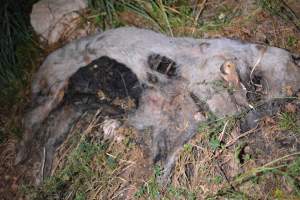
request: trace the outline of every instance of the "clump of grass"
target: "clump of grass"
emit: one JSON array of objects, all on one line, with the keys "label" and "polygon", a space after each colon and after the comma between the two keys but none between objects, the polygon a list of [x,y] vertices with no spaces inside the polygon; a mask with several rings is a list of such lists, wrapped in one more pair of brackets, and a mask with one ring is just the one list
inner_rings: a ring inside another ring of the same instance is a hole
[{"label": "clump of grass", "polygon": [[0,109],[0,121],[4,121],[3,125],[4,129],[0,133],[4,142],[6,138],[13,136],[21,137],[21,120],[19,119],[23,108],[27,101],[27,95],[26,90],[29,85],[33,71],[36,69],[39,57],[40,57],[41,49],[37,43],[34,35],[29,23],[29,15],[31,7],[37,0],[28,0],[30,1],[23,0],[19,1],[13,0],[5,0],[1,3],[0,12],[0,49],[0,104],[2,105]]},{"label": "clump of grass", "polygon": [[247,196],[247,195],[242,192],[231,189],[227,189],[229,190],[222,191],[222,190],[217,193],[216,195],[207,197],[207,200],[217,200],[221,198],[221,199],[223,198],[233,200],[245,200],[252,199]]},{"label": "clump of grass", "polygon": [[268,11],[272,14],[275,15],[279,14],[280,10],[281,0],[258,0],[258,4],[264,9]]},{"label": "clump of grass", "polygon": [[39,49],[35,42],[33,38],[33,33],[30,27],[29,22],[28,12],[30,12],[31,5],[35,2],[34,0],[28,1],[11,1],[7,0],[2,3],[0,10],[0,19],[1,17],[0,26],[1,30],[0,35],[0,44],[1,48],[0,55],[0,93],[2,101],[10,102],[14,98],[6,99],[10,95],[14,95],[20,86],[26,84],[26,80],[27,76],[31,69],[26,69],[26,67],[32,67],[32,62],[34,59],[36,54],[35,52]]},{"label": "clump of grass", "polygon": [[275,15],[279,16],[283,19],[290,22],[296,26],[299,31],[300,27],[300,23],[299,18],[295,13],[288,5],[285,1],[281,0],[258,0],[258,5],[263,9],[270,13],[271,15]]},{"label": "clump of grass", "polygon": [[287,46],[290,47],[295,47],[297,45],[298,41],[298,39],[294,36],[288,36],[287,41]]},{"label": "clump of grass", "polygon": [[88,5],[91,10],[92,11],[91,16],[95,25],[102,27],[104,29],[106,29],[112,27],[117,27],[118,25],[118,20],[117,11],[120,7],[120,1],[102,0],[88,0]]},{"label": "clump of grass", "polygon": [[[36,189],[27,191],[30,199],[64,199],[68,196],[72,197],[75,199],[86,199],[85,193],[92,183],[92,179],[95,174],[91,166],[91,163],[95,155],[105,152],[107,145],[103,144],[94,144],[89,141],[83,137],[77,147],[72,151],[67,160],[64,168],[62,169],[54,176],[47,178],[42,185],[42,186]],[[107,158],[107,162],[113,162]]]},{"label": "clump of grass", "polygon": [[[300,186],[299,181],[300,163],[300,157],[299,159],[300,152],[296,152],[276,159],[260,167],[257,167],[250,170],[244,173],[239,175],[235,178],[233,182],[238,185],[242,184],[248,181],[255,179],[260,178],[267,175],[272,174],[272,176],[277,176],[286,179],[288,184],[293,188],[293,193],[298,197],[300,197]],[[291,161],[290,162],[288,158],[292,157],[296,157]]]},{"label": "clump of grass", "polygon": [[104,29],[109,28],[114,28],[123,25],[120,19],[119,14],[123,12],[130,12],[143,19],[148,24],[144,24],[145,27],[149,27],[154,30],[159,31],[171,36],[194,36],[200,34],[194,34],[199,32],[214,31],[230,24],[231,20],[235,17],[239,15],[239,12],[231,9],[225,6],[221,7],[218,12],[219,14],[215,18],[208,20],[200,20],[197,13],[202,11],[196,10],[201,8],[197,8],[197,4],[178,0],[137,0],[129,1],[125,0],[119,1],[112,1],[104,0],[100,1],[96,0],[89,0],[89,6],[92,11],[91,17],[96,25],[100,26]]},{"label": "clump of grass", "polygon": [[186,188],[182,187],[176,187],[170,183],[166,188],[161,186],[161,184],[156,180],[161,176],[162,172],[161,168],[159,166],[155,166],[153,174],[145,184],[141,186],[137,192],[135,193],[135,197],[139,199],[181,199],[196,200],[196,197],[195,192],[193,192]]},{"label": "clump of grass", "polygon": [[92,11],[93,18],[95,23],[100,26],[104,29],[117,27],[121,25],[118,14],[124,11],[128,11],[132,12],[145,19],[153,26],[153,28],[166,33],[173,36],[173,31],[169,19],[170,11],[167,6],[175,2],[173,1],[151,0],[152,1],[140,0],[128,1],[124,0],[122,1],[118,1],[100,0],[102,1],[94,0],[89,0],[89,6]]},{"label": "clump of grass", "polygon": [[162,173],[162,169],[158,165],[154,167],[154,172],[153,174],[145,184],[141,186],[137,192],[135,193],[135,197],[138,198],[144,197],[147,196],[151,199],[158,199],[160,196],[160,185],[157,180],[161,175]]},{"label": "clump of grass", "polygon": [[223,132],[232,130],[235,125],[238,118],[238,116],[231,116],[223,118],[218,118],[214,115],[210,113],[208,113],[207,120],[206,122],[200,124],[198,131],[200,134],[204,134],[208,139],[210,147],[214,151],[222,147],[222,141],[220,141],[219,135]]},{"label": "clump of grass", "polygon": [[[119,142],[108,140],[103,140],[102,129],[99,125],[101,117],[96,114],[84,132],[74,129],[70,136],[60,148],[57,153],[62,156],[53,161],[52,175],[44,180],[44,182],[38,187],[33,187],[29,186],[25,187],[24,193],[28,198],[37,200],[42,199],[75,199],[79,200],[84,199],[100,199],[105,198],[112,199],[133,187],[125,179],[131,180],[132,177],[122,176],[126,174],[130,175],[135,168],[135,160],[140,153],[134,144],[134,134],[130,128],[124,129],[122,133],[124,137],[129,139]],[[86,120],[89,120],[91,116],[87,116]],[[160,169],[156,169],[157,176]]]},{"label": "clump of grass", "polygon": [[281,130],[286,131],[291,131],[296,133],[300,133],[300,126],[297,117],[298,116],[294,113],[284,112],[280,114],[279,117],[278,125]]}]

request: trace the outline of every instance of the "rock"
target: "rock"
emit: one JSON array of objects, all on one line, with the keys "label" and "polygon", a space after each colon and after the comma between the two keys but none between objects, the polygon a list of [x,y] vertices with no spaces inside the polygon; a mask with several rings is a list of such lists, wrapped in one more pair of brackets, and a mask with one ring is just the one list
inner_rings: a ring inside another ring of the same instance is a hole
[{"label": "rock", "polygon": [[[224,83],[221,74],[221,66],[229,60],[235,64],[239,77],[239,81],[249,93],[259,93],[259,101],[267,102],[274,98],[286,97],[281,87],[288,84],[297,92],[300,88],[300,68],[291,53],[283,49],[242,42],[225,38],[209,39],[178,38],[168,37],[152,31],[127,27],[109,31],[72,42],[48,56],[36,74],[32,87],[32,107],[25,117],[26,135],[19,152],[25,152],[35,138],[43,138],[43,141],[36,140],[37,152],[42,152],[42,148],[50,149],[59,146],[67,135],[69,124],[77,120],[69,120],[74,114],[86,111],[94,111],[101,106],[101,113],[106,113],[110,119],[114,119],[118,116],[125,120],[137,130],[145,149],[149,149],[149,155],[154,164],[158,162],[164,164],[164,178],[168,176],[175,160],[179,148],[196,134],[199,124],[205,120],[206,113],[210,113],[218,117],[224,117],[249,110],[247,93],[233,90]],[[114,98],[134,98],[136,107],[128,111],[118,105],[111,105]],[[253,126],[258,115],[248,115],[246,129]],[[56,131],[51,122],[56,119],[64,123],[64,128]],[[61,105],[70,107],[77,112],[69,112],[65,114],[59,109]],[[272,110],[276,103],[268,103],[263,111]],[[262,93],[258,92],[256,87],[263,88]],[[51,127],[50,132],[41,130],[48,130],[47,123]],[[108,126],[108,137],[112,129]],[[51,161],[51,155],[46,159]],[[99,90],[101,94],[99,99]]]},{"label": "rock", "polygon": [[102,125],[104,137],[104,139],[114,139],[114,138],[118,141],[120,140],[119,137],[117,137],[116,133],[118,128],[120,127],[120,122],[114,119],[108,119],[104,120],[104,121]]},{"label": "rock", "polygon": [[65,40],[69,41],[80,37],[88,35],[88,32],[92,30],[91,24],[84,24],[83,28],[79,28],[79,24],[81,27],[82,25],[80,17],[80,12],[83,12],[87,7],[87,0],[42,0],[33,5],[32,12],[30,16],[31,24],[38,35],[49,44],[55,43],[61,40]]}]

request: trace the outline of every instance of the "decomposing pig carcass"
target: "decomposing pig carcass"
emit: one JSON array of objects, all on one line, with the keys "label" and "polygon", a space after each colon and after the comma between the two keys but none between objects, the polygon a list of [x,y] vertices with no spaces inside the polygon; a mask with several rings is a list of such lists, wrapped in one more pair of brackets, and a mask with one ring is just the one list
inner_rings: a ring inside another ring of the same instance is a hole
[{"label": "decomposing pig carcass", "polygon": [[[119,122],[124,121],[138,131],[142,147],[147,149],[153,163],[161,163],[164,168],[164,179],[168,176],[175,160],[178,149],[196,133],[198,125],[207,120],[207,113],[222,117],[244,111],[249,113],[244,125],[245,129],[253,127],[256,119],[262,115],[255,107],[255,102],[267,103],[280,98],[297,93],[300,87],[300,57],[283,49],[222,38],[208,39],[176,38],[168,37],[152,31],[134,28],[119,28],[77,40],[50,54],[46,59],[35,76],[32,86],[32,104],[25,117],[24,123],[26,131],[24,138],[20,145],[17,162],[40,162],[37,175],[38,180],[49,174],[54,153],[67,136],[71,126],[81,117],[84,112],[95,112],[100,109],[102,114],[106,116],[105,121],[116,120],[117,123],[108,122],[115,127],[123,125]],[[113,135],[108,125],[108,135]],[[286,91],[287,86],[290,90]]]}]

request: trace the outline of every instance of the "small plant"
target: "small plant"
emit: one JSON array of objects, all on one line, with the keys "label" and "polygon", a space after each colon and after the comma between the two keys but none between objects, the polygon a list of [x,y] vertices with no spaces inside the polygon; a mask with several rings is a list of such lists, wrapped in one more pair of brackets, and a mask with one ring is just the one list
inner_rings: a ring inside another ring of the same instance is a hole
[{"label": "small plant", "polygon": [[289,36],[287,39],[287,45],[288,47],[292,47],[296,46],[296,45],[298,41],[298,39],[297,38],[293,36]]},{"label": "small plant", "polygon": [[277,15],[280,11],[281,0],[258,0],[259,7],[260,5],[261,7],[269,12],[274,15]]},{"label": "small plant", "polygon": [[1,30],[0,35],[0,45],[3,50],[0,51],[0,90],[1,100],[8,95],[14,95],[16,91],[18,91],[20,86],[23,86],[26,82],[26,76],[28,72],[33,69],[26,69],[26,67],[30,66],[32,67],[33,60],[37,53],[40,49],[36,44],[33,38],[33,32],[29,25],[29,17],[25,13],[31,6],[35,1],[32,0],[28,1],[14,1],[4,0],[0,8],[0,18],[1,16],[0,26]]},{"label": "small plant", "polygon": [[215,176],[213,179],[213,182],[216,184],[221,184],[223,180],[223,177],[218,175],[219,176]]},{"label": "small plant", "polygon": [[[289,185],[293,187],[293,191],[295,195],[300,196],[300,186],[298,178],[300,170],[300,157],[299,159],[300,152],[296,152],[276,159],[260,167],[254,168],[244,173],[239,175],[235,178],[233,182],[235,185],[239,185],[248,181],[258,180],[258,178],[261,178],[266,175],[272,174],[272,176],[282,177],[286,179],[288,181]],[[289,160],[287,159],[294,156],[298,156],[291,162],[287,161]]]},{"label": "small plant", "polygon": [[162,174],[162,170],[160,166],[159,165],[155,165],[154,170],[154,174],[156,178],[160,177]]},{"label": "small plant", "polygon": [[286,131],[291,131],[296,133],[300,133],[300,126],[298,120],[297,122],[297,117],[295,113],[284,112],[279,115],[279,120],[278,125],[281,130]]},{"label": "small plant", "polygon": [[184,144],[184,151],[188,153],[191,153],[192,151],[193,146],[190,144]]},{"label": "small plant", "polygon": [[217,149],[222,147],[222,141],[220,141],[219,135],[223,132],[227,131],[231,131],[234,127],[239,116],[231,116],[222,118],[218,118],[214,115],[210,113],[208,113],[207,120],[206,122],[200,124],[198,131],[199,133],[204,134],[208,137],[209,141],[209,145],[213,151],[217,150]]},{"label": "small plant", "polygon": [[235,159],[239,164],[244,164],[245,162],[250,160],[251,159],[251,155],[247,154],[245,154],[244,150],[246,146],[246,144],[244,143],[239,143],[235,149],[234,153]]},{"label": "small plant", "polygon": [[148,182],[147,182],[143,185],[140,188],[135,194],[135,197],[140,198],[146,196],[150,198],[151,199],[159,199],[160,192],[160,188],[159,183],[158,183],[155,175],[151,176]]},{"label": "small plant", "polygon": [[283,0],[257,0],[259,6],[263,9],[270,13],[271,15],[275,15],[280,16],[283,20],[288,21],[292,23],[299,29],[300,24],[297,16],[292,10]]},{"label": "small plant", "polygon": [[27,195],[29,195],[31,199],[37,199],[35,200],[44,199],[54,199],[56,198],[63,199],[68,195],[74,194],[74,199],[78,200],[82,200],[86,199],[85,192],[88,186],[91,182],[94,175],[93,171],[90,164],[94,156],[98,153],[104,152],[104,146],[91,143],[87,139],[83,138],[78,146],[71,153],[67,160],[65,165],[63,169],[59,170],[55,175],[46,179],[42,185],[38,188],[31,190],[27,191]]},{"label": "small plant", "polygon": [[158,199],[158,198],[160,194],[160,187],[158,181],[157,183],[158,176],[159,178],[162,174],[162,170],[160,166],[159,165],[155,165],[154,168],[154,175],[150,177],[149,181],[143,186],[141,186],[146,188],[146,193],[143,194],[147,194],[150,198],[151,199]]},{"label": "small plant", "polygon": [[220,191],[215,195],[211,197],[205,198],[208,200],[216,200],[221,199],[225,198],[223,199],[238,200],[245,200],[252,199],[250,198],[245,194],[236,190],[232,189],[227,189],[229,190]]},{"label": "small plant", "polygon": [[220,146],[221,148],[221,143],[219,139],[217,138],[213,138],[211,139],[210,139],[209,143],[212,150],[214,151],[217,150]]}]

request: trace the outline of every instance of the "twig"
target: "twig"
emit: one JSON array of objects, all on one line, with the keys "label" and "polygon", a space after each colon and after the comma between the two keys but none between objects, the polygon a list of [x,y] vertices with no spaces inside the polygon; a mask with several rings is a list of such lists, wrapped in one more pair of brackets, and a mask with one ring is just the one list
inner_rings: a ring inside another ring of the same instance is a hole
[{"label": "twig", "polygon": [[[128,160],[119,159],[120,161],[125,162],[132,164],[137,164],[135,162]],[[117,159],[117,157],[109,153],[107,153],[105,154],[115,159]]]},{"label": "twig", "polygon": [[67,196],[65,199],[66,200],[70,199],[71,195],[72,197],[73,191],[73,189]]},{"label": "twig", "polygon": [[262,59],[267,49],[267,47],[263,47],[263,48],[260,52],[260,54],[250,73],[250,80],[251,84],[255,85],[254,84],[252,80],[252,75],[256,67],[258,66]]},{"label": "twig", "polygon": [[[198,22],[199,18],[201,15],[205,7],[205,5],[207,1],[208,0],[203,0],[201,4],[200,3],[200,8],[195,18],[194,23],[195,24]],[[197,5],[196,7],[198,7]]]},{"label": "twig", "polygon": [[119,71],[118,69],[117,71],[119,74],[123,83],[124,87],[127,97],[129,97],[128,89],[127,89],[125,80],[124,79],[122,75]]},{"label": "twig", "polygon": [[226,128],[229,122],[229,120],[227,120],[223,128],[223,129],[218,138],[220,142],[221,140],[222,142],[225,132]]},{"label": "twig", "polygon": [[110,199],[115,199],[119,196],[124,192],[129,190],[132,189],[128,187],[128,188],[123,189],[120,191],[115,195]]},{"label": "twig", "polygon": [[225,178],[226,182],[229,184],[232,189],[232,190],[236,191],[236,190],[233,185],[232,185],[230,181],[226,175],[224,171],[220,165],[218,161],[217,162],[217,166],[219,169],[219,170],[224,178]]},{"label": "twig", "polygon": [[44,176],[44,172],[46,157],[46,149],[44,146],[43,151],[43,156],[42,169],[41,173],[42,179],[42,181]]},{"label": "twig", "polygon": [[289,154],[274,160],[262,166],[262,167],[266,167],[271,165],[282,160],[286,159],[286,158],[298,155],[300,155],[300,152],[294,152],[296,153]]},{"label": "twig", "polygon": [[205,7],[205,5],[207,1],[208,0],[203,0],[203,2],[201,3],[199,11],[196,16],[194,22],[194,26],[192,30],[192,35],[194,35],[196,25],[197,25],[199,18],[201,15]]},{"label": "twig", "polygon": [[[98,117],[97,117],[101,111],[101,109],[98,109],[91,122],[85,131],[84,131],[80,140],[74,149],[78,149],[79,146],[81,141],[91,130],[91,128],[95,127],[95,122],[99,121],[98,120]],[[52,177],[59,166],[62,161],[66,156],[68,154],[72,147],[70,145],[70,147],[66,149],[60,157],[55,165],[51,171],[51,175]],[[61,150],[59,149],[64,146],[67,142],[71,137],[70,135],[59,148],[57,151],[57,152]]]},{"label": "twig", "polygon": [[241,138],[246,136],[250,134],[255,132],[256,131],[260,129],[257,129],[258,125],[256,127],[242,134],[230,141],[220,150],[212,157],[211,158],[211,159],[216,158],[221,154],[224,150],[225,149],[231,146]]},{"label": "twig", "polygon": [[255,132],[255,131],[259,130],[258,128],[258,124],[255,128],[251,129],[250,130],[245,132],[245,133],[242,134],[232,140],[225,145],[225,148],[227,148],[232,145],[241,138],[246,136],[250,134]]},{"label": "twig", "polygon": [[162,0],[159,0],[158,3],[162,13],[163,17],[164,18],[170,33],[171,37],[174,37],[173,33],[168,17],[166,13],[165,6],[163,4]]}]

